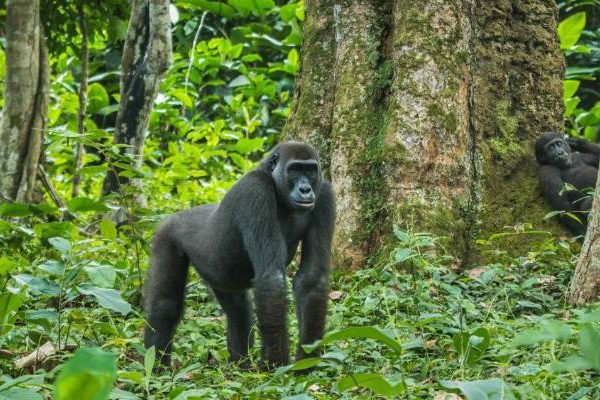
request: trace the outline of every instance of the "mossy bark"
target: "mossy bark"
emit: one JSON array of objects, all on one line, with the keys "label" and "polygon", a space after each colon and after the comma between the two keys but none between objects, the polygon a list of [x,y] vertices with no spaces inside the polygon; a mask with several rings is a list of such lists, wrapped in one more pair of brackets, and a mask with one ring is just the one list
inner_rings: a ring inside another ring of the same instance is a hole
[{"label": "mossy bark", "polygon": [[49,64],[40,19],[40,0],[8,0],[7,5],[6,28],[6,75],[4,93],[4,105],[0,130],[0,201],[7,200],[30,202],[40,193],[36,191],[36,181],[38,165],[42,154],[43,132],[45,128],[49,93]]},{"label": "mossy bark", "polygon": [[582,248],[572,281],[567,296],[567,301],[573,305],[582,305],[597,300],[600,294],[600,195],[600,179],[596,183],[595,196],[590,214],[590,219]]},{"label": "mossy bark", "polygon": [[[141,169],[143,148],[151,110],[162,78],[171,65],[172,48],[171,39],[169,9],[169,0],[133,0],[127,36],[124,46],[122,60],[122,72],[120,88],[120,99],[114,135],[114,143],[127,146],[126,151],[134,157],[134,168]],[[128,182],[127,177],[119,176],[120,168],[107,172],[103,185],[103,194],[121,191],[120,185]],[[141,205],[146,203],[139,190],[135,197],[137,203]],[[142,181],[138,178],[132,182],[134,187],[141,189]]]},{"label": "mossy bark", "polygon": [[547,209],[530,204],[544,204],[537,190],[531,147],[537,135],[548,129],[559,130],[562,123],[561,79],[564,67],[555,31],[557,20],[555,2],[541,0],[485,2],[472,0],[361,1],[308,1],[302,62],[303,66],[291,115],[283,136],[309,141],[319,148],[337,194],[338,216],[335,248],[338,265],[358,266],[385,243],[393,224],[448,237],[452,252],[463,262],[469,262],[476,253],[473,244],[477,237],[498,231],[505,225],[541,221]]}]

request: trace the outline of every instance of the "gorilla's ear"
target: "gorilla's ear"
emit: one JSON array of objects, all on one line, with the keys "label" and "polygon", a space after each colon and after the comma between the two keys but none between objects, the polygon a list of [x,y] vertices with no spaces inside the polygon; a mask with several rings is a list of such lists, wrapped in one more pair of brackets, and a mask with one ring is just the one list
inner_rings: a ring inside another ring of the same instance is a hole
[{"label": "gorilla's ear", "polygon": [[272,154],[271,154],[268,160],[269,168],[272,173],[276,167],[280,157],[279,153],[274,153]]}]

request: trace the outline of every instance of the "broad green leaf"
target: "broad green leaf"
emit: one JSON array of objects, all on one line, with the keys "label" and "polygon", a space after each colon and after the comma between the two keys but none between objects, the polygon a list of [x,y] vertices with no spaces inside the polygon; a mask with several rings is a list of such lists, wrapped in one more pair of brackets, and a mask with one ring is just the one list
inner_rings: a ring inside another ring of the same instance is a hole
[{"label": "broad green leaf", "polygon": [[456,393],[462,393],[465,397],[466,400],[503,400],[508,398],[509,389],[502,379],[496,378],[491,379],[470,381],[440,381],[440,385],[447,390]]},{"label": "broad green leaf", "polygon": [[107,265],[91,265],[83,267],[90,280],[94,285],[101,287],[108,288],[112,288],[114,285],[116,277],[116,272],[113,266]]},{"label": "broad green leaf", "polygon": [[458,332],[453,335],[453,344],[456,350],[466,362],[470,364],[473,363],[482,356],[490,344],[490,336],[488,330],[482,327],[472,332]]},{"label": "broad green leaf", "polygon": [[46,260],[46,261],[39,265],[38,268],[46,272],[51,275],[56,276],[61,276],[64,272],[65,268],[63,264],[59,261],[55,260]]},{"label": "broad green leaf", "polygon": [[295,362],[291,367],[291,370],[296,371],[304,370],[307,369],[312,368],[318,365],[322,360],[319,358],[305,358]]},{"label": "broad green leaf", "polygon": [[156,350],[155,346],[151,346],[146,352],[144,358],[144,368],[146,376],[149,377],[152,375],[152,370],[154,366],[156,355]]},{"label": "broad green leaf", "polygon": [[566,340],[570,338],[571,334],[571,330],[570,326],[562,322],[550,320],[542,324],[541,328],[527,331],[516,336],[513,341],[514,345],[529,345],[552,340]]},{"label": "broad green leaf", "polygon": [[107,219],[103,219],[100,223],[100,231],[103,237],[107,239],[112,240],[116,239],[117,235],[117,230],[115,225],[112,221]]},{"label": "broad green leaf", "polygon": [[13,276],[14,280],[21,285],[26,286],[35,294],[42,294],[50,296],[57,296],[60,292],[60,287],[55,281],[44,278],[35,277],[27,274],[21,274]]},{"label": "broad green leaf", "polygon": [[36,235],[41,238],[49,238],[62,236],[67,237],[71,237],[76,232],[76,228],[74,224],[70,222],[52,222],[48,223],[43,223],[34,225],[33,229]]},{"label": "broad green leaf", "polygon": [[93,83],[89,85],[87,93],[88,97],[87,108],[87,113],[93,114],[97,112],[104,107],[109,106],[109,97],[107,92],[105,88],[99,83]]},{"label": "broad green leaf", "polygon": [[578,356],[572,356],[562,360],[556,361],[548,365],[548,371],[555,373],[560,373],[568,371],[571,372],[593,368],[589,361],[582,357]]},{"label": "broad green leaf", "polygon": [[228,5],[224,3],[218,1],[196,0],[178,0],[177,3],[178,6],[183,7],[194,9],[198,9],[202,11],[206,11],[210,12],[214,14],[220,15],[228,19],[234,17],[235,9]]},{"label": "broad green leaf", "polygon": [[12,313],[16,311],[20,308],[24,301],[24,297],[19,294],[15,294],[7,292],[0,295],[0,333],[1,335],[5,323],[11,315]]},{"label": "broad green leaf", "polygon": [[581,329],[579,339],[580,349],[584,359],[588,362],[591,367],[600,372],[600,331],[589,324],[585,324]]},{"label": "broad green leaf", "polygon": [[393,337],[379,328],[371,326],[367,326],[363,327],[351,327],[330,333],[321,340],[312,345],[304,345],[303,348],[309,353],[318,347],[340,340],[366,338],[375,340],[378,342],[386,345],[400,355],[402,352],[402,347],[400,343],[396,341]]},{"label": "broad green leaf", "polygon": [[254,138],[252,139],[242,138],[236,142],[235,147],[236,151],[242,154],[247,154],[255,152],[260,151],[264,142],[263,138]]},{"label": "broad green leaf", "polygon": [[561,49],[566,50],[575,45],[579,39],[585,27],[586,21],[586,12],[578,12],[566,18],[560,22],[557,29],[560,42]]},{"label": "broad green leaf", "polygon": [[131,306],[129,303],[122,299],[121,295],[117,290],[97,287],[89,284],[81,284],[77,286],[77,290],[84,295],[90,295],[94,297],[100,306],[113,310],[126,316],[131,310]]},{"label": "broad green leaf", "polygon": [[95,200],[85,197],[77,197],[72,199],[68,202],[67,207],[70,211],[75,212],[87,212],[91,211],[102,212],[108,211],[109,209],[103,202]]},{"label": "broad green leaf", "polygon": [[71,249],[71,243],[65,239],[61,237],[52,237],[48,239],[48,241],[51,245],[63,255],[67,255]]},{"label": "broad green leaf", "polygon": [[98,348],[84,348],[78,350],[75,354],[66,364],[60,372],[55,383],[55,400],[103,400],[107,399],[112,387],[117,374],[116,359],[112,353],[104,351]]},{"label": "broad green leaf", "polygon": [[36,392],[31,389],[14,387],[4,391],[0,391],[0,400],[42,400],[44,399],[42,395]]},{"label": "broad green leaf", "polygon": [[563,99],[566,100],[569,98],[573,97],[577,91],[579,87],[581,82],[578,80],[564,80],[563,83]]},{"label": "broad green leaf", "polygon": [[229,87],[236,87],[245,86],[249,84],[250,84],[250,82],[247,77],[243,75],[240,75],[235,78],[229,83]]},{"label": "broad green leaf", "polygon": [[337,386],[340,391],[345,391],[357,387],[363,387],[371,390],[378,395],[387,396],[397,396],[403,393],[407,389],[403,382],[396,382],[392,383],[387,381],[384,377],[378,374],[370,373],[359,373],[346,376],[339,380]]},{"label": "broad green leaf", "polygon": [[0,205],[0,216],[7,217],[23,217],[28,216],[32,214],[30,207],[26,204],[18,203],[4,203]]},{"label": "broad green leaf", "polygon": [[414,256],[413,251],[409,248],[399,248],[394,251],[394,256],[396,263],[401,263],[413,257]]},{"label": "broad green leaf", "polygon": [[5,276],[9,274],[15,267],[16,265],[12,259],[5,257],[0,257],[0,276]]}]

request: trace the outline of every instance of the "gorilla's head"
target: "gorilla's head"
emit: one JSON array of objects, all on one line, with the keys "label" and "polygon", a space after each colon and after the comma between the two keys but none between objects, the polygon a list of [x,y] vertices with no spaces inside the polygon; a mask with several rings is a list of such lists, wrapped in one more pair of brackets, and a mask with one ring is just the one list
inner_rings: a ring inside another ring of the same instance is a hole
[{"label": "gorilla's head", "polygon": [[313,147],[307,144],[295,142],[287,142],[278,145],[272,151],[268,157],[263,163],[271,173],[278,196],[279,202],[283,204],[289,209],[297,211],[309,211],[313,209],[319,193],[321,184],[321,170],[317,152]]},{"label": "gorilla's head", "polygon": [[572,164],[572,152],[569,145],[561,134],[550,132],[543,135],[536,141],[535,150],[537,160],[539,164],[549,164],[554,165],[560,168],[569,168]]}]

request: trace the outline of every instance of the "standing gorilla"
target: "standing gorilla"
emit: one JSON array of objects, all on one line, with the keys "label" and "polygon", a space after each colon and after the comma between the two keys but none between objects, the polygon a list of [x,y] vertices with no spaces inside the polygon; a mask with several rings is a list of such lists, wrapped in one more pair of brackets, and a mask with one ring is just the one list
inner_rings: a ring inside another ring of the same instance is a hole
[{"label": "standing gorilla", "polygon": [[[560,221],[563,226],[575,235],[584,235],[587,227],[587,216],[592,204],[592,198],[583,193],[583,189],[595,189],[600,155],[600,146],[578,138],[569,138],[565,140],[562,135],[555,133],[546,133],[537,140],[535,148],[537,161],[540,165],[539,172],[539,179],[541,190],[553,209],[570,212],[578,216],[581,222],[567,215],[560,216]],[[570,185],[577,190],[563,190],[566,183]]]},{"label": "standing gorilla", "polygon": [[258,326],[262,339],[262,356],[267,365],[275,366],[289,363],[285,269],[295,255],[299,242],[302,242],[300,267],[293,280],[293,288],[299,324],[299,340],[297,359],[307,356],[299,345],[311,343],[323,337],[327,308],[331,246],[335,214],[334,197],[330,183],[323,179],[316,149],[306,144],[289,142],[276,146],[265,160],[254,170],[248,173],[229,190],[220,204],[204,205],[174,214],[160,226],[155,236],[146,286],[146,303],[147,323],[144,342],[146,347],[156,346],[157,356],[163,364],[169,365],[172,338],[183,311],[188,267],[191,263],[203,279],[212,289],[227,317],[227,343],[231,362],[244,358],[253,342],[251,330],[252,319],[247,289],[253,287]]}]

